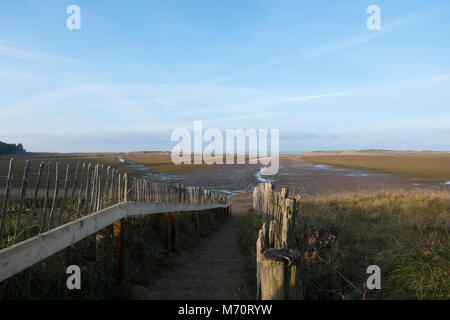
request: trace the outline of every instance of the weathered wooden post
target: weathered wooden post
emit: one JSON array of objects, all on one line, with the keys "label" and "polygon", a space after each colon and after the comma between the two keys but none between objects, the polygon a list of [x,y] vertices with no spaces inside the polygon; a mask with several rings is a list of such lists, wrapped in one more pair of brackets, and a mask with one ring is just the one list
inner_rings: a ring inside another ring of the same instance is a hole
[{"label": "weathered wooden post", "polygon": [[87,169],[86,176],[86,180],[84,205],[84,214],[87,214],[88,210],[89,196],[91,176],[92,171],[92,167],[90,163],[89,162]]},{"label": "weathered wooden post", "polygon": [[[40,186],[40,182],[41,178],[42,170],[44,167],[44,163],[42,160],[39,167],[38,174],[35,187],[33,199],[28,219],[28,225],[32,226],[31,225],[35,216],[35,210],[37,203],[37,199]],[[26,236],[29,237],[31,231],[30,227],[27,231]]]},{"label": "weathered wooden post", "polygon": [[264,249],[264,238],[265,236],[263,231],[264,227],[259,231],[258,238],[256,244],[256,256],[257,276],[257,300],[261,300],[261,256],[262,252]]},{"label": "weathered wooden post", "polygon": [[176,251],[176,212],[171,212],[171,224],[170,222],[171,228],[170,241],[171,251],[174,252]]},{"label": "weathered wooden post", "polygon": [[75,194],[78,182],[79,168],[79,163],[77,162],[74,176],[74,180],[72,188],[71,193],[70,199],[74,202]]},{"label": "weathered wooden post", "polygon": [[15,229],[14,236],[14,242],[15,244],[17,242],[17,238],[20,231],[21,217],[23,209],[24,200],[25,200],[26,193],[28,182],[28,178],[31,165],[30,161],[28,160],[27,159],[25,166],[23,178],[20,193],[19,200],[19,204]]},{"label": "weathered wooden post", "polygon": [[265,222],[260,231],[256,246],[257,248],[257,297],[266,300],[294,300],[303,299],[303,283],[301,275],[301,252],[291,249],[296,247],[296,235],[297,229],[295,224],[297,212],[297,207],[298,197],[292,198],[288,197],[288,188],[283,188],[280,194],[276,193],[271,184],[264,184],[255,188],[254,193],[253,208],[263,215]]},{"label": "weathered wooden post", "polygon": [[124,187],[123,200],[125,202],[127,202],[129,198],[128,197],[128,176],[126,172],[123,176],[123,189]]},{"label": "weathered wooden post", "polygon": [[301,284],[295,280],[297,280],[297,263],[299,259],[299,254],[295,252],[290,254],[288,249],[268,249],[261,254],[261,265],[260,269],[261,275],[261,296],[262,300],[295,300],[302,299],[302,293]]},{"label": "weathered wooden post", "polygon": [[0,225],[0,247],[3,239],[3,234],[5,226],[8,207],[8,203],[11,186],[14,172],[14,163],[13,158],[11,158],[9,164],[8,176],[6,186],[5,196],[3,204],[1,220]]},{"label": "weathered wooden post", "polygon": [[59,166],[58,162],[56,162],[55,167],[55,183],[53,199],[51,208],[48,220],[48,228],[49,230],[52,228],[54,213],[55,215],[55,210],[57,210],[57,206],[59,189],[59,184],[60,180],[59,175]]},{"label": "weathered wooden post", "polygon": [[42,214],[41,224],[39,233],[42,233],[45,227],[46,215],[46,211],[47,203],[49,195],[50,184],[51,176],[51,162],[49,162],[48,165],[48,170],[47,175],[48,173],[47,180],[46,189],[43,207]]},{"label": "weathered wooden post", "polygon": [[103,261],[103,242],[104,236],[100,232],[96,234],[96,261],[100,263],[101,262]]},{"label": "weathered wooden post", "polygon": [[64,185],[64,190],[62,202],[61,204],[62,204],[59,208],[59,213],[57,225],[61,225],[62,221],[62,217],[65,212],[64,213],[66,205],[67,206],[66,202],[68,199],[67,195],[68,193],[68,181],[70,172],[70,168],[69,165],[66,165],[66,171]]},{"label": "weathered wooden post", "polygon": [[122,219],[115,222],[113,226],[113,242],[114,256],[116,264],[116,268],[115,273],[117,279],[120,283],[123,279],[124,269],[125,256],[124,252],[125,248],[125,243],[124,226],[126,220]]},{"label": "weathered wooden post", "polygon": [[[85,163],[83,163],[81,171],[80,178],[78,194],[77,208],[76,210],[77,214],[76,215],[77,219],[79,218],[81,211],[82,199],[83,181],[83,176],[85,169]],[[38,188],[38,183],[37,186]]]}]

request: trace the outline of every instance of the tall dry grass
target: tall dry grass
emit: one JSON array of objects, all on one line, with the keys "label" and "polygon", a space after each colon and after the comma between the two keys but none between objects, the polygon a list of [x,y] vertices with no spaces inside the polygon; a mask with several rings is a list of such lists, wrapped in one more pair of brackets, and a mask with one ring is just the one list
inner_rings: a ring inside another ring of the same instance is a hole
[{"label": "tall dry grass", "polygon": [[[298,225],[300,237],[299,246],[304,254],[303,259],[305,282],[305,294],[308,299],[450,299],[450,244],[449,240],[450,198],[448,194],[431,195],[415,194],[380,194],[373,197],[342,199],[301,200]],[[365,271],[369,265],[378,265],[381,269],[382,290],[367,290],[365,283],[368,276]]]}]

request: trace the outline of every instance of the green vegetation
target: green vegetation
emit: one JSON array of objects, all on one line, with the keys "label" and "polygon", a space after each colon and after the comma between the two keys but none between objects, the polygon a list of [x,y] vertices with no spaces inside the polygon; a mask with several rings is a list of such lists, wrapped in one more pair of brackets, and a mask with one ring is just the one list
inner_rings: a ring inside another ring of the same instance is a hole
[{"label": "green vegetation", "polygon": [[376,171],[377,172],[398,174],[405,175],[409,178],[413,178],[416,180],[441,182],[450,180],[450,153],[432,152],[369,152],[319,153],[304,154],[303,158],[307,161],[315,163],[330,165],[347,168],[351,168]]},{"label": "green vegetation", "polygon": [[[300,204],[299,224],[301,239],[300,243],[305,271],[305,296],[310,299],[450,299],[450,245],[449,240],[450,198],[449,194],[431,195],[395,195],[381,194],[375,197],[332,200],[302,200]],[[367,290],[364,285],[367,278],[366,270],[369,265],[378,265],[381,269],[381,290]]]},{"label": "green vegetation", "polygon": [[251,299],[256,299],[256,290],[257,286],[256,279],[256,243],[259,231],[262,225],[262,220],[254,209],[250,209],[246,215],[242,217],[239,233],[239,243],[245,260],[244,263],[244,279],[245,279],[243,291],[243,295]]},{"label": "green vegetation", "polygon": [[17,154],[25,153],[26,151],[20,143],[18,145],[14,144],[8,144],[0,141],[0,155]]}]

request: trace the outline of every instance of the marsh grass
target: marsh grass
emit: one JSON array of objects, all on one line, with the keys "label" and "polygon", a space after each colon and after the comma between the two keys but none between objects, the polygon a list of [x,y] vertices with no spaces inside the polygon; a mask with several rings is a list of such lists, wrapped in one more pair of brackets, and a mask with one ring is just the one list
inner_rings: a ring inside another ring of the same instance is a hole
[{"label": "marsh grass", "polygon": [[203,167],[208,165],[204,162],[201,164],[193,164],[193,156],[191,154],[192,164],[180,164],[178,165],[174,164],[171,158],[171,154],[168,152],[137,152],[133,153],[129,153],[124,156],[125,159],[139,164],[145,165],[152,170],[159,172],[172,173],[180,173],[187,172]]},{"label": "marsh grass", "polygon": [[335,166],[339,167],[369,170],[377,172],[404,175],[406,179],[412,178],[416,181],[433,182],[441,182],[450,181],[450,153],[428,152],[358,152],[348,153],[315,153],[305,154],[301,157],[310,162]]}]

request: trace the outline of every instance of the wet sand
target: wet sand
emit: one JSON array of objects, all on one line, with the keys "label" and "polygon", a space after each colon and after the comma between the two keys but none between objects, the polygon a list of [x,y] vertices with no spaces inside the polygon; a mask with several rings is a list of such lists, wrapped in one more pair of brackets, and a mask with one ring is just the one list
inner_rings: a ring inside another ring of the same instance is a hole
[{"label": "wet sand", "polygon": [[146,175],[149,179],[174,183],[183,183],[189,185],[197,185],[232,195],[245,192],[250,196],[254,186],[261,182],[260,178],[273,180],[276,189],[279,190],[283,187],[288,187],[290,191],[308,197],[344,197],[356,195],[370,195],[382,192],[435,192],[450,191],[450,185],[433,182],[422,182],[399,175],[379,173],[355,169],[339,168],[331,166],[314,164],[304,160],[300,154],[280,155],[280,168],[278,173],[272,176],[258,175],[262,168],[261,165],[217,165],[204,167],[188,172],[176,175],[155,173],[142,166],[143,170],[149,171]]}]

